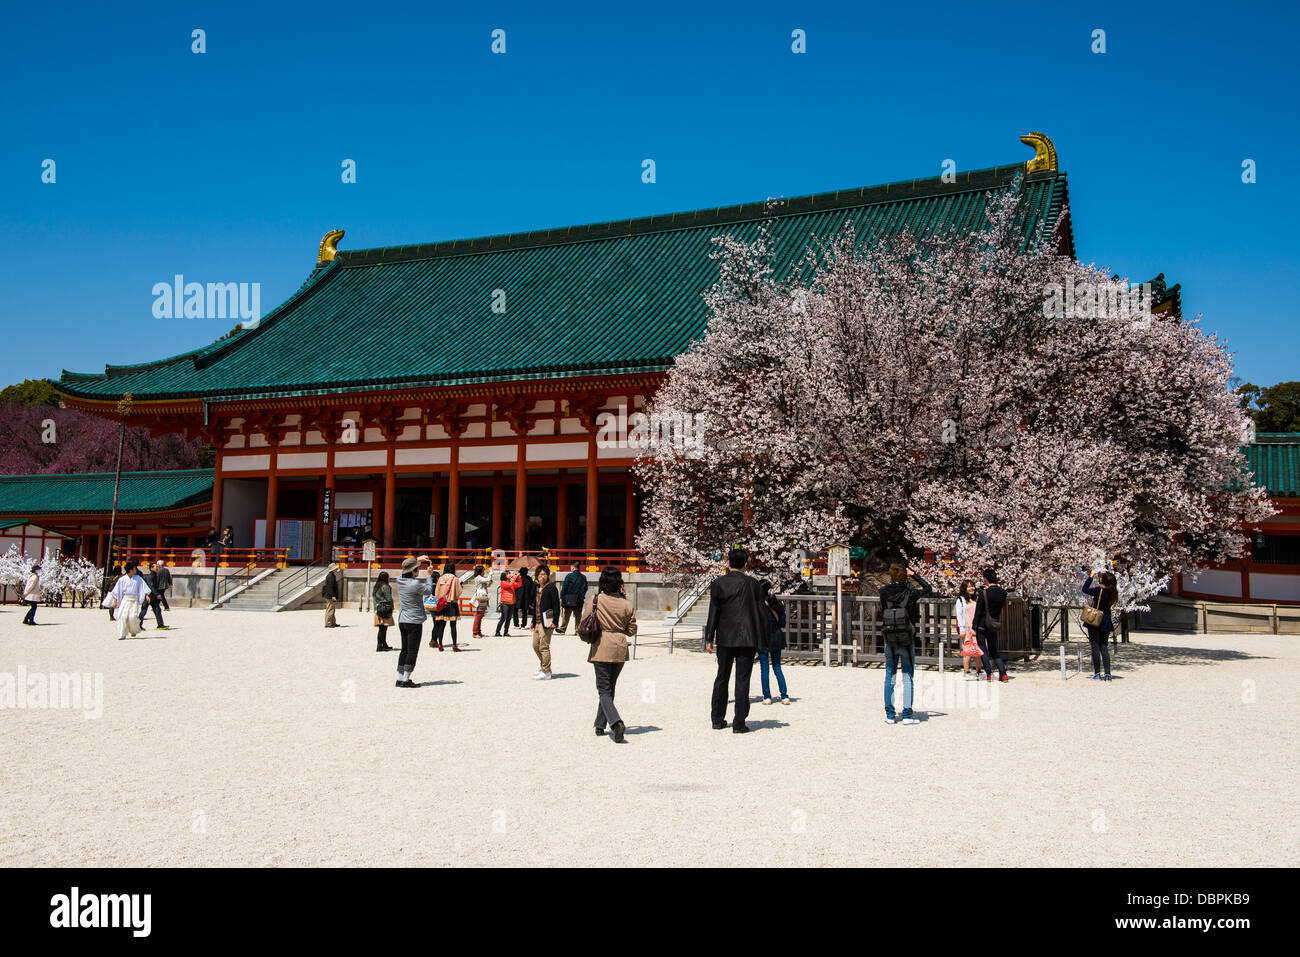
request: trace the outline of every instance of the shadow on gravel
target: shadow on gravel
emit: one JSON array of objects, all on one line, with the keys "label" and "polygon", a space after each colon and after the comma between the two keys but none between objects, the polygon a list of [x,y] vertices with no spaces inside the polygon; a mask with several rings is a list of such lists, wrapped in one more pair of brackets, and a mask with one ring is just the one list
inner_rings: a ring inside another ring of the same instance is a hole
[{"label": "shadow on gravel", "polygon": [[[1252,654],[1229,648],[1156,646],[1138,643],[1127,643],[1109,646],[1113,671],[1153,664],[1180,665],[1211,665],[1222,662],[1254,660],[1271,660],[1270,656]],[[1045,643],[1041,657],[1032,661],[1008,662],[1008,669],[1014,673],[1056,672],[1059,676],[1061,642]],[[1091,653],[1087,642],[1070,641],[1066,646],[1067,665],[1072,669],[1077,669],[1081,650],[1084,669],[1091,669]]]},{"label": "shadow on gravel", "polygon": [[790,725],[786,722],[774,719],[763,719],[755,720],[747,719],[746,723],[751,731],[755,731],[789,727]]}]

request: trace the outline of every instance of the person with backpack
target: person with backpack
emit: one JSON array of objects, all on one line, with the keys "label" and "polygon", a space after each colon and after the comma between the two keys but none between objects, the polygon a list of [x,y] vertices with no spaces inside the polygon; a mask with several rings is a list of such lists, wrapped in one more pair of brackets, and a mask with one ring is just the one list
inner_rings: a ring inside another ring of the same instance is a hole
[{"label": "person with backpack", "polygon": [[769,663],[775,675],[781,696],[781,703],[787,706],[792,702],[788,695],[786,682],[781,665],[781,652],[786,644],[783,631],[786,620],[784,605],[771,593],[772,585],[770,581],[762,581],[764,602],[771,619],[771,630],[767,651],[760,650],[758,654],[760,665],[760,676],[764,705],[771,705],[773,701],[770,690],[769,679]]},{"label": "person with backpack", "polygon": [[[1094,672],[1091,680],[1111,681],[1111,665],[1108,643],[1115,630],[1112,618],[1112,611],[1118,600],[1117,580],[1111,571],[1104,571],[1100,573],[1098,586],[1093,584],[1096,575],[1090,572],[1080,591],[1093,599],[1093,606],[1084,609],[1082,622],[1089,639]],[[1104,677],[1101,671],[1104,666]]]},{"label": "person with backpack", "polygon": [[324,624],[326,628],[338,627],[336,619],[336,609],[340,594],[340,588],[336,576],[337,565],[331,564],[322,583],[321,594],[325,602],[325,617]]},{"label": "person with backpack", "polygon": [[566,634],[568,622],[572,616],[576,620],[580,620],[580,610],[583,605],[588,585],[587,577],[581,572],[579,562],[575,561],[572,565],[571,570],[565,578],[560,590],[560,600],[562,608],[562,616],[556,632],[561,635]]},{"label": "person with backpack", "polygon": [[[905,725],[919,724],[912,711],[914,690],[915,642],[920,617],[919,600],[932,591],[931,586],[917,575],[912,575],[919,587],[908,585],[909,572],[905,565],[894,563],[889,568],[890,582],[879,589],[885,658],[884,704],[887,724],[901,723]],[[896,673],[901,669],[903,677],[903,710],[896,716],[893,698]]]},{"label": "person with backpack", "polygon": [[433,594],[434,602],[434,625],[430,643],[431,648],[436,646],[439,651],[443,651],[443,634],[450,624],[451,638],[454,652],[459,652],[456,625],[459,618],[459,602],[462,592],[462,585],[455,573],[455,563],[449,560],[444,563],[442,573],[438,578]]},{"label": "person with backpack", "polygon": [[380,571],[376,579],[372,592],[372,605],[374,616],[374,623],[377,627],[377,652],[383,652],[393,650],[386,640],[387,629],[394,625],[393,615],[394,605],[390,577],[386,571]]},{"label": "person with backpack", "polygon": [[996,572],[990,568],[983,571],[985,586],[979,593],[975,613],[976,635],[981,650],[986,679],[992,682],[994,666],[999,674],[998,680],[1004,682],[1009,680],[1004,661],[1000,655],[997,642],[1002,625],[1002,616],[1007,600],[1007,592],[998,584]]},{"label": "person with backpack", "polygon": [[472,637],[478,639],[483,637],[481,623],[488,610],[490,599],[491,576],[487,575],[483,565],[475,565],[471,582],[474,589],[472,597],[473,616],[472,631]]},{"label": "person with backpack", "polygon": [[395,687],[412,688],[418,687],[411,679],[418,655],[423,624],[427,614],[423,601],[432,594],[433,582],[429,577],[417,578],[416,574],[419,564],[416,558],[409,556],[403,560],[400,576],[397,581],[400,610],[398,618],[398,625],[401,638],[401,648],[397,665],[398,678]]},{"label": "person with backpack", "polygon": [[512,570],[503,570],[499,584],[498,613],[498,620],[494,635],[499,637],[503,634],[509,638],[509,627],[513,617],[518,587],[518,578]]},{"label": "person with backpack", "polygon": [[703,636],[706,652],[717,652],[717,669],[711,699],[711,720],[713,729],[720,730],[726,727],[725,715],[731,672],[735,669],[733,733],[747,733],[751,730],[746,723],[750,705],[749,689],[753,662],[758,652],[767,650],[771,633],[770,616],[764,605],[762,589],[757,580],[743,572],[749,561],[748,551],[742,548],[733,548],[728,555],[728,572],[715,578],[709,585],[710,606]]},{"label": "person with backpack", "polygon": [[551,580],[550,569],[541,565],[537,570],[534,605],[532,609],[532,622],[533,648],[539,659],[540,667],[533,677],[536,680],[548,680],[552,679],[550,642],[560,611],[559,591]]},{"label": "person with backpack", "polygon": [[588,661],[593,664],[598,701],[595,723],[595,735],[602,736],[609,730],[615,743],[623,743],[626,727],[615,705],[616,685],[624,665],[628,660],[630,639],[638,632],[633,604],[622,596],[623,584],[620,571],[613,566],[602,569],[596,593],[583,611],[577,626],[578,636],[589,645]]}]

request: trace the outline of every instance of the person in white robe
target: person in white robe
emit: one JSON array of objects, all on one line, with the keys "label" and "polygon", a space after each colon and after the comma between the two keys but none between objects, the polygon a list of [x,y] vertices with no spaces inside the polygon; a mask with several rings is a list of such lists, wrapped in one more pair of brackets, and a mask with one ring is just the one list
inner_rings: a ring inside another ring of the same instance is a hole
[{"label": "person in white robe", "polygon": [[151,589],[137,571],[137,562],[131,560],[125,564],[124,573],[117,581],[107,597],[107,601],[116,609],[115,624],[119,641],[134,636],[140,631],[140,610]]}]

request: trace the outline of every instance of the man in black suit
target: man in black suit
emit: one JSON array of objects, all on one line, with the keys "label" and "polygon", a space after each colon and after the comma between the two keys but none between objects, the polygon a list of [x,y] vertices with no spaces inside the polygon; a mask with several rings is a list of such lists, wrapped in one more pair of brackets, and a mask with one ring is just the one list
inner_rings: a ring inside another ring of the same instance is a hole
[{"label": "man in black suit", "polygon": [[728,560],[729,571],[709,584],[710,606],[704,634],[706,649],[711,653],[716,645],[718,668],[713,688],[711,716],[713,729],[726,728],[725,713],[732,667],[735,666],[735,714],[732,728],[734,733],[745,733],[750,730],[745,723],[750,704],[749,685],[754,658],[760,649],[766,649],[770,637],[769,618],[764,606],[762,589],[759,582],[743,572],[749,557],[746,549],[731,549]]}]

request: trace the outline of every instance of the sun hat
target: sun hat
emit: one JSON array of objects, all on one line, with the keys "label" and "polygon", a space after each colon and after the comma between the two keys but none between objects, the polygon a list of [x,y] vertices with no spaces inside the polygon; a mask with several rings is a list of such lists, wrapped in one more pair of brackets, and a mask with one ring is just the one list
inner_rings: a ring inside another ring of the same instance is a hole
[{"label": "sun hat", "polygon": [[417,569],[418,565],[417,559],[409,556],[403,560],[401,568],[402,573],[405,574],[415,571]]}]

